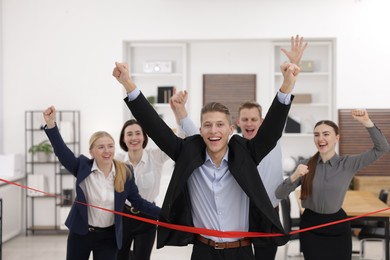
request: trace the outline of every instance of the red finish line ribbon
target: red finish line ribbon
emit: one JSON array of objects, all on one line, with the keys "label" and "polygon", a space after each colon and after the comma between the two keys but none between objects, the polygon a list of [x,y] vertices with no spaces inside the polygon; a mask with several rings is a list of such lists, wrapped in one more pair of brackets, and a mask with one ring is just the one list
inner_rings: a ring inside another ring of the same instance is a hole
[{"label": "red finish line ribbon", "polygon": [[[116,211],[85,203],[75,200],[74,203],[76,203],[102,210],[116,214],[126,217],[135,219],[144,222],[175,230],[197,234],[200,234],[208,236],[228,238],[247,237],[276,237],[285,236],[285,234],[277,233],[250,232],[236,231],[226,231],[212,230],[204,228],[200,228],[173,224],[162,222],[125,213]],[[291,231],[288,235],[291,235],[325,227],[345,222],[372,215],[389,210],[390,210],[390,207],[379,210],[361,215],[323,224],[310,227],[298,230]],[[70,200],[66,198],[58,195],[49,193],[33,188],[17,183],[0,178],[0,181],[25,189],[30,190],[41,193],[47,196],[61,198],[65,200]]]}]

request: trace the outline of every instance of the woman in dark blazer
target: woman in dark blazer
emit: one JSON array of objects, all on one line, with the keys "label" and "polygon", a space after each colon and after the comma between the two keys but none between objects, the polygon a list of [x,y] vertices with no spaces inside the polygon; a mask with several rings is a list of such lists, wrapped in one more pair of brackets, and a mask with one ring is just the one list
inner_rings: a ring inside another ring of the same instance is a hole
[{"label": "woman in dark blazer", "polygon": [[117,211],[122,213],[127,198],[134,207],[156,219],[159,217],[160,208],[142,198],[135,183],[132,170],[123,163],[114,159],[115,151],[114,139],[107,133],[102,131],[94,133],[90,138],[89,149],[92,159],[82,155],[78,157],[67,147],[62,138],[55,122],[56,118],[56,108],[52,106],[43,111],[43,115],[46,122],[45,131],[54,149],[56,155],[63,166],[76,177],[76,200],[73,204],[65,224],[69,229],[67,248],[67,260],[88,260],[91,250],[95,260],[115,260],[118,252],[122,245],[122,216],[105,210],[87,206],[86,204]]}]

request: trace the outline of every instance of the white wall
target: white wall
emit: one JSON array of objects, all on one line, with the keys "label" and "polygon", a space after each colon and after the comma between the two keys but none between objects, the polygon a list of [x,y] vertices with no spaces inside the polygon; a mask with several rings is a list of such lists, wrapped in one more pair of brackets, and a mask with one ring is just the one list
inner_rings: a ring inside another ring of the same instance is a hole
[{"label": "white wall", "polygon": [[256,99],[265,109],[265,113],[272,100],[274,94],[271,90],[273,86],[272,71],[271,65],[273,48],[270,41],[256,41],[250,40],[238,41],[228,39],[222,40],[194,41],[190,43],[189,52],[189,59],[191,64],[188,87],[190,100],[188,102],[190,116],[198,126],[200,123],[200,111],[203,104],[203,74],[219,74],[224,73],[241,74],[256,74],[256,84],[258,88],[256,92]]},{"label": "white wall", "polygon": [[[4,140],[3,131],[3,126],[4,122],[3,115],[3,99],[4,101],[3,92],[3,45],[2,22],[2,17],[4,16],[0,16],[0,154],[4,153],[3,152],[3,138]],[[2,0],[0,0],[0,14],[2,14]]]},{"label": "white wall", "polygon": [[[0,101],[3,106],[4,127],[3,148],[5,153],[24,153],[24,110],[43,109],[52,104],[59,109],[81,109],[82,152],[86,153],[88,140],[91,133],[97,130],[107,130],[117,138],[122,123],[123,103],[123,91],[111,75],[114,62],[123,59],[123,41],[139,40],[198,39],[285,39],[298,33],[308,38],[336,38],[337,62],[336,72],[337,108],[358,107],[383,108],[388,106],[387,98],[382,93],[389,85],[386,75],[390,58],[388,26],[390,22],[387,12],[390,6],[387,0],[293,0],[244,0],[240,1],[230,0],[112,0],[108,1],[78,0],[61,1],[55,0],[3,0],[2,14],[3,64],[3,97]],[[194,89],[190,89],[192,97],[189,110],[196,111],[201,101],[201,95]],[[191,56],[197,66],[203,66],[205,54],[194,48]],[[199,79],[191,78],[190,85],[199,85]]]}]

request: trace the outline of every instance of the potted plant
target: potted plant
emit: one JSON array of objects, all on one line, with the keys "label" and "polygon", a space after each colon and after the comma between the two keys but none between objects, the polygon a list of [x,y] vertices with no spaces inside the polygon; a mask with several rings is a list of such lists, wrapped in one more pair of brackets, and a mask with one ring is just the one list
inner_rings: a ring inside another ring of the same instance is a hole
[{"label": "potted plant", "polygon": [[156,97],[154,96],[148,96],[147,99],[152,106],[154,106],[154,105],[156,101]]},{"label": "potted plant", "polygon": [[48,141],[49,140],[44,140],[38,144],[34,145],[31,146],[28,151],[32,153],[33,155],[37,153],[37,157],[38,161],[48,161],[50,160],[50,156],[53,152],[53,149],[51,145]]}]

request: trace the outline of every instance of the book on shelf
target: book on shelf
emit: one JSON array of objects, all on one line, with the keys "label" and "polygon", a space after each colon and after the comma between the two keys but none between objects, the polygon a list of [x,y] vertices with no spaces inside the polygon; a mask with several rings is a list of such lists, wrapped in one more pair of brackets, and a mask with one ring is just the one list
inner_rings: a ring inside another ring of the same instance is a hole
[{"label": "book on shelf", "polygon": [[173,94],[173,86],[158,86],[157,89],[158,90],[157,97],[157,103],[169,103],[169,100],[170,98]]}]

